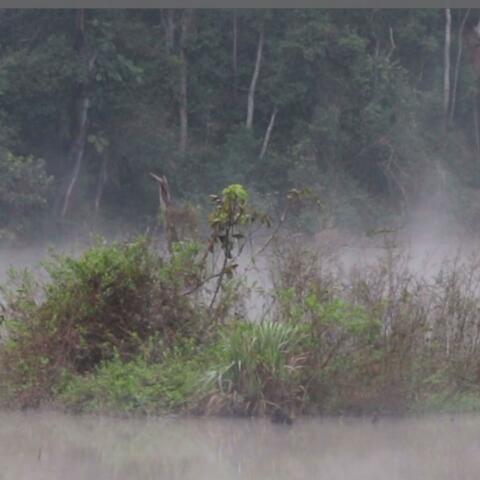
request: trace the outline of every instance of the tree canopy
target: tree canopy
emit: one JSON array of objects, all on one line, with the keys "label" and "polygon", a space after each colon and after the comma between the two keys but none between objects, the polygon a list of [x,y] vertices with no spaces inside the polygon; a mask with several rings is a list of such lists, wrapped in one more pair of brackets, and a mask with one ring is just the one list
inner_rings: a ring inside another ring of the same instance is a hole
[{"label": "tree canopy", "polygon": [[[473,198],[480,185],[480,147],[478,117],[478,90],[480,70],[480,10],[451,9],[451,25],[447,26],[445,9],[414,10],[368,9],[190,10],[170,9],[148,10],[1,10],[0,14],[0,231],[26,234],[41,218],[91,219],[92,211],[106,219],[123,219],[142,224],[155,216],[158,203],[156,187],[148,173],[167,175],[176,199],[194,202],[233,183],[242,184],[275,204],[289,188],[308,187],[317,193],[329,217],[342,224],[359,225],[404,212],[423,194],[442,187],[445,176],[452,179],[462,200]],[[467,201],[472,216],[480,213],[474,202]]]}]

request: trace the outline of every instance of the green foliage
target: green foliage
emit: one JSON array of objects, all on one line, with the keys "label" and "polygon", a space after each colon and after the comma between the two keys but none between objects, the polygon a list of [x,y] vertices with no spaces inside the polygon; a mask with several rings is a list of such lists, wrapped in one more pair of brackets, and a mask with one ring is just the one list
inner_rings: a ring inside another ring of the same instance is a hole
[{"label": "green foliage", "polygon": [[379,336],[380,332],[381,322],[377,319],[370,317],[361,306],[352,305],[340,299],[335,299],[326,303],[321,303],[314,292],[310,292],[307,296],[305,300],[307,311],[304,318],[310,318],[317,332],[322,332],[333,328],[338,329],[348,336],[360,341],[372,342]]},{"label": "green foliage", "polygon": [[221,333],[220,338],[216,346],[221,363],[208,372],[208,379],[218,385],[222,399],[221,408],[232,409],[238,413],[249,414],[273,410],[280,407],[293,406],[303,401],[302,380],[304,380],[303,369],[308,353],[307,347],[309,343],[308,329],[296,324],[264,322],[259,324],[239,323]]},{"label": "green foliage", "polygon": [[221,195],[210,195],[210,199],[214,203],[215,207],[214,211],[209,215],[209,224],[212,230],[211,250],[216,242],[220,243],[226,259],[231,259],[235,241],[239,241],[245,238],[244,234],[239,229],[257,221],[265,224],[270,225],[270,221],[268,216],[255,211],[248,203],[248,193],[242,185],[238,184],[233,184],[223,190]]},{"label": "green foliage", "polygon": [[39,219],[47,205],[47,196],[52,179],[46,174],[44,161],[35,159],[31,156],[17,156],[6,150],[0,149],[0,240],[10,239],[27,235],[32,233],[32,229],[40,226]]},{"label": "green foliage", "polygon": [[91,411],[108,413],[153,413],[158,407],[159,396],[158,379],[158,367],[151,367],[145,362],[141,360],[134,360],[127,362],[122,361],[119,356],[115,356],[112,360],[103,362],[92,372],[83,376],[66,375],[57,389],[61,400],[69,410],[81,412]]},{"label": "green foliage", "polygon": [[24,391],[25,403],[36,403],[49,396],[62,368],[77,373],[88,372],[117,354],[125,360],[135,356],[152,335],[160,333],[167,344],[176,334],[191,335],[203,326],[196,320],[199,314],[181,293],[185,281],[172,280],[178,274],[187,278],[196,272],[189,272],[190,264],[182,262],[180,274],[178,257],[182,254],[174,255],[171,265],[164,266],[162,259],[155,254],[144,239],[140,238],[132,243],[118,244],[99,243],[77,258],[57,256],[45,265],[50,281],[41,286],[40,301],[32,299],[30,279],[26,276],[14,290],[6,295],[6,306],[4,314],[8,332],[5,344],[1,350],[2,361],[12,384],[11,389]]},{"label": "green foliage", "polygon": [[160,260],[150,253],[146,242],[141,239],[131,244],[121,245],[116,244],[110,245],[100,244],[84,253],[78,260],[67,257],[59,257],[45,265],[52,282],[45,287],[45,301],[40,309],[43,317],[57,318],[59,334],[63,328],[75,328],[76,346],[72,343],[68,347],[70,360],[80,369],[89,369],[99,361],[109,356],[114,346],[125,353],[131,350],[139,339],[147,337],[151,330],[147,314],[151,301],[151,294],[156,266]]},{"label": "green foliage", "polygon": [[169,285],[181,288],[197,281],[201,276],[203,268],[199,259],[199,255],[201,250],[201,245],[194,241],[183,241],[172,244],[172,253],[168,263],[164,264],[159,272],[159,278],[165,285]]},{"label": "green foliage", "polygon": [[[0,93],[2,99],[0,145],[26,158],[44,158],[46,171],[53,176],[51,196],[40,195],[52,208],[62,195],[73,166],[66,160],[75,137],[77,88],[87,82],[90,105],[85,157],[73,202],[72,215],[87,220],[101,179],[106,180],[99,207],[111,218],[130,221],[144,228],[155,216],[158,199],[148,173],[159,170],[169,178],[175,198],[195,202],[209,191],[228,183],[237,183],[274,198],[272,210],[280,207],[286,191],[293,187],[310,186],[322,201],[325,217],[341,226],[372,227],[400,213],[405,204],[433,186],[424,184],[437,163],[463,187],[459,204],[472,206],[479,180],[476,167],[476,143],[472,120],[477,78],[468,34],[474,26],[471,16],[466,24],[455,113],[447,136],[443,136],[443,73],[444,17],[441,10],[247,10],[236,13],[237,36],[236,69],[232,71],[233,12],[226,10],[195,11],[184,45],[187,65],[189,149],[184,156],[178,150],[180,50],[178,34],[169,45],[170,12],[162,9],[156,22],[143,10],[86,10],[84,54],[78,55],[74,10],[12,10],[2,15]],[[265,32],[264,52],[255,94],[253,128],[245,128],[246,90],[251,81],[261,27]],[[312,230],[316,227],[317,209],[309,208],[294,226]],[[462,10],[453,10],[452,61],[456,53]],[[266,154],[260,159],[261,148],[274,108],[278,111]],[[18,235],[27,235],[34,228],[37,215],[26,216]],[[175,32],[181,32],[182,10],[171,13]],[[29,190],[40,191],[42,180]]]},{"label": "green foliage", "polygon": [[[398,257],[390,255],[376,266],[345,279],[318,268],[318,258],[292,246],[293,253],[283,253],[279,283],[271,294],[274,304],[269,318],[258,323],[229,314],[232,303],[242,292],[240,279],[228,283],[213,316],[203,294],[189,295],[200,288],[205,277],[200,245],[192,242],[177,243],[169,260],[159,258],[143,238],[129,243],[98,243],[77,258],[57,256],[47,264],[48,283],[39,282],[28,272],[11,272],[8,284],[2,288],[2,315],[0,319],[0,403],[12,406],[28,407],[51,403],[76,411],[155,414],[171,412],[288,415],[307,412],[340,413],[477,410],[479,377],[475,337],[479,301],[476,294],[480,280],[477,262],[447,267],[432,281],[413,286],[409,273],[399,268]],[[245,189],[233,185],[224,195],[246,200]]]},{"label": "green foliage", "polygon": [[417,400],[411,408],[411,412],[417,414],[424,413],[467,413],[472,412],[476,413],[480,411],[480,396],[478,391],[472,392],[447,392],[436,393],[429,395],[422,399]]},{"label": "green foliage", "polygon": [[243,234],[235,233],[234,229],[244,225],[249,221],[250,217],[247,208],[247,193],[243,186],[235,184],[224,189],[220,197],[213,195],[209,196],[216,207],[209,217],[209,224],[213,231],[213,240],[220,242],[227,258],[232,258],[233,241],[243,238]]},{"label": "green foliage", "polygon": [[201,392],[200,378],[202,373],[202,358],[194,354],[195,350],[190,346],[175,349],[165,352],[160,362],[151,362],[143,356],[139,356],[129,361],[123,361],[117,354],[110,360],[103,362],[91,373],[81,376],[66,376],[57,388],[60,401],[71,411],[134,414],[157,414],[188,409]]},{"label": "green foliage", "polygon": [[209,223],[212,228],[220,232],[224,231],[237,225],[244,225],[249,219],[248,214],[246,210],[248,195],[243,186],[238,184],[233,184],[223,190],[221,196],[211,195],[210,197],[212,201],[216,206],[209,218]]}]

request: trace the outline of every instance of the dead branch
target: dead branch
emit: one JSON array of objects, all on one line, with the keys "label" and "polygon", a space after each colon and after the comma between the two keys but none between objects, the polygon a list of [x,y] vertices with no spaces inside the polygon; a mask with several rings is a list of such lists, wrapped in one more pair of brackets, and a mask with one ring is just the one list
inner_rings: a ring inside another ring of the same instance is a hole
[{"label": "dead branch", "polygon": [[169,186],[167,179],[165,175],[159,176],[153,173],[149,174],[158,182],[159,192],[159,198],[160,210],[163,216],[165,223],[166,234],[168,250],[172,254],[172,247],[173,243],[178,242],[178,237],[175,224],[175,220],[174,209]]}]

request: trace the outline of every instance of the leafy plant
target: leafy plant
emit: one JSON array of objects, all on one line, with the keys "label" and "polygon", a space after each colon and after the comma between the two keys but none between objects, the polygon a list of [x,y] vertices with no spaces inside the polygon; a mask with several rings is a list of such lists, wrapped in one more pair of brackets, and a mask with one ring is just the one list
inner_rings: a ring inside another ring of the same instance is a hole
[{"label": "leafy plant", "polygon": [[233,252],[236,242],[239,246],[239,254],[243,247],[240,242],[245,241],[245,233],[242,228],[257,221],[265,224],[270,225],[270,221],[267,215],[261,214],[252,209],[248,203],[248,193],[242,185],[237,184],[233,184],[223,190],[221,195],[211,195],[210,197],[215,206],[214,210],[209,216],[209,224],[212,230],[211,236],[208,247],[208,252],[213,253],[216,244],[220,244],[223,256],[221,268],[218,275],[218,279],[210,305],[210,310],[214,306],[218,293],[222,286],[222,282],[225,276],[232,278],[234,270],[239,266],[233,260]]},{"label": "leafy plant", "polygon": [[217,384],[223,400],[222,408],[232,409],[237,413],[249,414],[275,410],[279,408],[301,407],[304,400],[304,391],[302,387],[303,371],[308,355],[308,348],[309,341],[308,328],[296,324],[264,322],[259,324],[239,323],[221,333],[217,346],[222,363],[208,373],[208,378]]},{"label": "leafy plant", "polygon": [[39,219],[47,204],[47,198],[51,184],[52,178],[47,175],[44,160],[36,159],[32,156],[17,156],[9,151],[0,148],[0,240],[12,240],[16,238],[24,238],[31,233],[32,229],[40,226]]},{"label": "leafy plant", "polygon": [[176,348],[171,351],[165,351],[161,361],[153,362],[141,355],[125,362],[117,354],[111,359],[103,362],[93,371],[84,375],[65,375],[57,387],[57,396],[67,409],[72,411],[132,414],[151,414],[168,413],[174,411],[185,411],[194,407],[194,401],[202,392],[199,380],[202,372],[202,363],[201,358],[190,345],[188,348]]}]

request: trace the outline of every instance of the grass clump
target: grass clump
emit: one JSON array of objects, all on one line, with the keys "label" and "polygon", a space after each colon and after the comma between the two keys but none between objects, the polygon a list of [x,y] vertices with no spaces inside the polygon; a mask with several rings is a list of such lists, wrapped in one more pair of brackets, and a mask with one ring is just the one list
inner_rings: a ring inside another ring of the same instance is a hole
[{"label": "grass clump", "polygon": [[214,347],[218,356],[217,364],[208,371],[207,375],[211,383],[217,387],[209,400],[206,411],[227,412],[244,415],[248,415],[271,412],[280,408],[297,409],[305,402],[305,390],[303,386],[305,379],[305,368],[309,354],[310,337],[308,327],[291,323],[278,323],[267,321],[259,324],[240,322],[224,329]]}]

